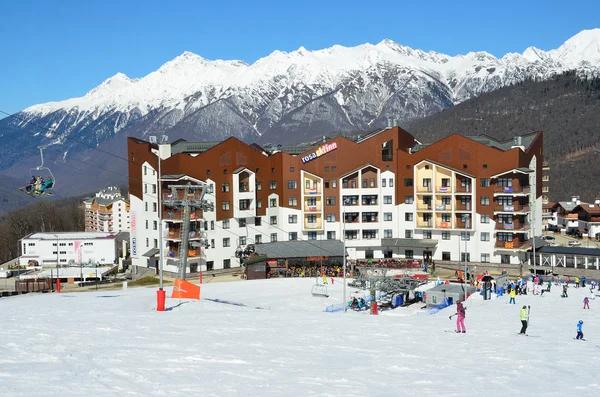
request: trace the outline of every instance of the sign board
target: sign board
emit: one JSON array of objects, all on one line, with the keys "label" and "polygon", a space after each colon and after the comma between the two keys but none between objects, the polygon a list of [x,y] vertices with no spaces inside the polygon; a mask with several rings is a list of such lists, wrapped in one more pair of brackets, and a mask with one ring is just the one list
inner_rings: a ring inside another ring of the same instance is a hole
[{"label": "sign board", "polygon": [[313,152],[307,155],[302,157],[302,161],[304,164],[309,162],[329,152],[337,149],[337,143],[335,142],[331,142],[333,143],[325,144],[319,147]]},{"label": "sign board", "polygon": [[327,260],[330,258],[327,256],[312,256],[310,257],[306,257],[307,261],[316,261]]},{"label": "sign board", "polygon": [[133,256],[137,256],[137,225],[136,212],[131,210],[130,215],[130,219],[131,241],[131,255]]}]

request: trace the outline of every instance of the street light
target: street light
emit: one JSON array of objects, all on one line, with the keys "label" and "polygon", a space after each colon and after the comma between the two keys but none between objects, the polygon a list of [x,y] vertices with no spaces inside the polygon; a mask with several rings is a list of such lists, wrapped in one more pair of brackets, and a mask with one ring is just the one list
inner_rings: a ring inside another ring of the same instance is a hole
[{"label": "street light", "polygon": [[[164,311],[164,307],[165,295],[163,287],[163,244],[164,246],[162,231],[163,227],[162,220],[162,206],[161,202],[162,188],[162,183],[161,176],[162,178],[161,163],[161,145],[168,143],[168,136],[162,134],[160,144],[158,144],[158,158],[157,193],[158,220],[159,226],[159,278],[159,291],[157,291],[157,298],[158,300],[157,311]],[[150,143],[157,143],[157,136],[150,136]]]},{"label": "street light", "polygon": [[346,249],[345,226],[345,207],[347,199],[342,196],[343,211],[342,214],[343,229],[342,233],[343,243],[343,298],[342,303],[344,306],[344,312],[347,312],[346,295],[346,274],[347,270],[346,261],[347,263],[346,256]]}]

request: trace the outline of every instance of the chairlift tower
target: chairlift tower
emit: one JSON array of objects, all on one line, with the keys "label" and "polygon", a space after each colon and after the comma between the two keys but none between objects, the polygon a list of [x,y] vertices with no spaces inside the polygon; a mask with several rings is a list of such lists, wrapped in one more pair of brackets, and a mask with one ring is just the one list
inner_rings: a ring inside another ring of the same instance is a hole
[{"label": "chairlift tower", "polygon": [[198,221],[196,211],[200,210],[205,211],[214,211],[214,204],[208,202],[203,198],[207,188],[206,184],[202,182],[198,184],[171,185],[167,188],[171,191],[163,200],[164,206],[178,211],[181,215],[182,225],[181,223],[178,264],[179,279],[185,280],[189,249],[190,245],[195,248],[203,247],[207,249],[208,241],[205,234],[201,234],[199,241],[194,241],[190,242],[189,230],[191,221]]}]

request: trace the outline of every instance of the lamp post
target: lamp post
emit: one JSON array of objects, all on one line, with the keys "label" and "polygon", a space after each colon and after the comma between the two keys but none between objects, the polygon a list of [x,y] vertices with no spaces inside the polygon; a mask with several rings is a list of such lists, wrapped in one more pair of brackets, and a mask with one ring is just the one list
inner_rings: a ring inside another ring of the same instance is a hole
[{"label": "lamp post", "polygon": [[[163,286],[163,246],[164,244],[163,239],[162,208],[161,198],[162,192],[162,186],[161,153],[161,146],[168,142],[168,136],[162,134],[160,143],[158,145],[158,164],[157,187],[156,191],[157,193],[158,220],[159,228],[159,265],[158,263],[159,271],[159,289],[157,292],[157,311],[164,311],[165,301],[166,295]],[[155,136],[150,136],[150,143],[157,143],[157,137]]]},{"label": "lamp post", "polygon": [[343,244],[343,298],[342,303],[344,306],[344,312],[347,312],[346,295],[346,278],[347,268],[346,261],[347,263],[346,254],[346,249],[345,226],[345,211],[346,199],[342,197],[342,202],[343,206],[342,217],[343,228],[342,232]]},{"label": "lamp post", "polygon": [[59,244],[59,239],[58,235],[55,235],[56,239],[57,256],[56,259],[56,268],[57,272],[56,274],[56,278],[59,279],[59,250],[58,252]]}]

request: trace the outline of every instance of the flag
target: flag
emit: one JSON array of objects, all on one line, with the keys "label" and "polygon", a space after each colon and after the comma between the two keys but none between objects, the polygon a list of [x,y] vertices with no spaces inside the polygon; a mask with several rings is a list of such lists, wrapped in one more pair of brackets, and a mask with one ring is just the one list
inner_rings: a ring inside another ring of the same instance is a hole
[{"label": "flag", "polygon": [[508,187],[504,187],[504,193],[512,193],[513,191],[513,190],[512,186]]},{"label": "flag", "polygon": [[449,188],[444,186],[443,186],[441,187],[440,187],[439,191],[442,192],[448,192]]},{"label": "flag", "polygon": [[175,282],[171,298],[182,298],[195,299],[200,300],[200,287],[189,282],[181,279],[176,279]]}]

